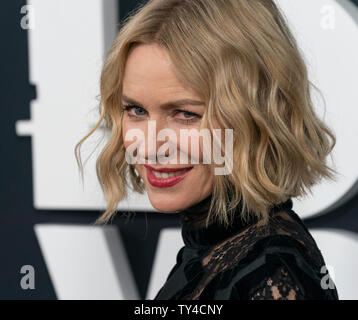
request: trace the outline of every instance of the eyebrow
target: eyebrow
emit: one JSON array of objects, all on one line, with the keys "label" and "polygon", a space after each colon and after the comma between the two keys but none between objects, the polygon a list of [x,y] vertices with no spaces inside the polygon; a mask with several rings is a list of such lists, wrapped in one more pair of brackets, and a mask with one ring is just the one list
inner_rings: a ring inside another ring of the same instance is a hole
[{"label": "eyebrow", "polygon": [[[191,105],[196,106],[201,105],[205,105],[205,103],[204,102],[190,99],[181,99],[183,100],[179,100],[165,103],[159,106],[162,108],[167,108],[184,106]],[[124,95],[122,95],[122,100],[128,103],[137,105],[144,108],[142,104],[136,101],[135,100]]]}]

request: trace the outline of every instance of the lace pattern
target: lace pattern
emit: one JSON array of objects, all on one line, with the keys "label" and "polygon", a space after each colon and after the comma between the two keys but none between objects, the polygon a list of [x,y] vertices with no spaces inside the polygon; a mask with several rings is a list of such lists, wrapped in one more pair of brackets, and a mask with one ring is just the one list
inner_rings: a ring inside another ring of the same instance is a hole
[{"label": "lace pattern", "polygon": [[250,300],[303,300],[304,297],[300,290],[290,275],[286,267],[282,266],[275,270],[275,271],[272,275],[268,277],[264,284],[251,295]]},{"label": "lace pattern", "polygon": [[[265,239],[270,236],[288,236],[302,246],[303,250],[307,253],[305,257],[311,261],[314,265],[320,266],[324,264],[323,258],[317,252],[318,249],[314,240],[306,230],[305,226],[294,219],[292,216],[293,210],[289,213],[285,211],[281,211],[272,216],[268,225],[263,225],[260,221],[253,225],[249,226],[239,233],[221,242],[206,252],[201,260],[201,264],[205,272],[195,289],[190,294],[186,295],[184,299],[199,299],[202,292],[212,279],[219,273],[235,267],[245,258],[250,250],[257,244],[259,240]],[[255,297],[264,297],[268,296],[277,297],[302,297],[298,289],[293,283],[283,266],[269,279],[266,280],[272,285],[264,288],[257,292]]]},{"label": "lace pattern", "polygon": [[182,234],[185,245],[177,254],[177,262],[171,271],[164,285],[154,299],[207,300],[230,300],[290,300],[313,299],[338,300],[338,294],[336,290],[323,290],[320,284],[321,277],[320,272],[321,268],[325,263],[320,251],[305,225],[293,210],[291,200],[273,207],[269,217],[269,223],[264,225],[262,221],[242,222],[239,214],[229,229],[214,224],[205,229],[197,224],[193,225],[194,220],[199,221],[196,217],[205,215],[210,197],[185,212]]}]

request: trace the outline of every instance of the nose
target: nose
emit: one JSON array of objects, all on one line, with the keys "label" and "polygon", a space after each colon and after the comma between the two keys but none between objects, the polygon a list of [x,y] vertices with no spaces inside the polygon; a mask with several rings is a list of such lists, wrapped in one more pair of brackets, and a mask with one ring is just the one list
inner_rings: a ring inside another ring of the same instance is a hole
[{"label": "nose", "polygon": [[[170,130],[165,119],[157,118],[156,119],[148,120],[147,125],[145,137],[146,141],[145,142],[145,154],[144,159],[150,164],[154,164],[158,161],[163,157],[169,157],[170,153],[167,147],[164,154],[160,147],[167,142],[170,143],[174,143],[167,137],[163,142],[160,138],[164,138],[164,134],[160,137],[161,130],[165,129]],[[157,152],[160,150],[162,152]]]}]

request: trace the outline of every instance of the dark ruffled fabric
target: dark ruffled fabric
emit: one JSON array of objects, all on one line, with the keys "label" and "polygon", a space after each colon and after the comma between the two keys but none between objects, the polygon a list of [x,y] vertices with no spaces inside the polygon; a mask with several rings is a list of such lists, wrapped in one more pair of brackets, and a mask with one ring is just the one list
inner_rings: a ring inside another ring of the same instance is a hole
[{"label": "dark ruffled fabric", "polygon": [[321,273],[321,269],[325,264],[323,257],[313,238],[302,221],[292,209],[293,204],[291,199],[271,207],[270,212],[270,223],[266,226],[260,225],[257,220],[244,223],[238,213],[229,229],[215,223],[211,224],[207,227],[201,226],[209,209],[211,199],[211,195],[181,213],[182,229],[182,237],[185,245],[178,251],[176,263],[169,274],[166,282],[157,294],[154,300],[261,300],[266,299],[275,300],[292,299],[301,300],[305,299],[316,300],[338,300],[338,292],[328,273]]}]

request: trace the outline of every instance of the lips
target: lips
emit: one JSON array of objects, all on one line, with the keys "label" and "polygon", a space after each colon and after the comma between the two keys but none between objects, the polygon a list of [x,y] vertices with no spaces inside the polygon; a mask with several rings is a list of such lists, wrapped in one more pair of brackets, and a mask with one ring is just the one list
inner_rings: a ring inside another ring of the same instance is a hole
[{"label": "lips", "polygon": [[189,174],[193,167],[179,168],[155,168],[148,165],[144,165],[147,171],[147,177],[150,184],[155,187],[164,188],[170,187],[175,185],[181,181]]}]

